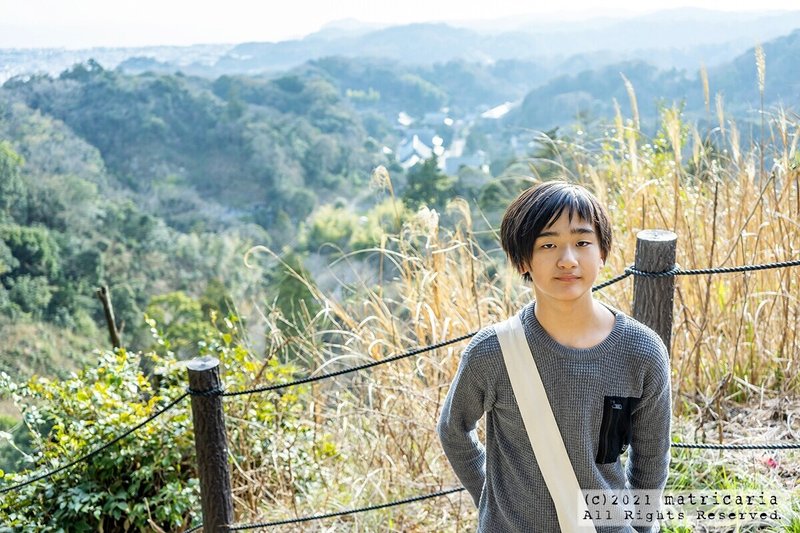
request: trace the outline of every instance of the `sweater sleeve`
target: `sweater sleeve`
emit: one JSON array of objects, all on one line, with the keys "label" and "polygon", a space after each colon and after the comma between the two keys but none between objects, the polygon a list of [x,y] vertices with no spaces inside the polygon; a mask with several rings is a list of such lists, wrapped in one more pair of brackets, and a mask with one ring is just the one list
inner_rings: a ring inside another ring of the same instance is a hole
[{"label": "sweater sleeve", "polygon": [[441,412],[437,430],[445,454],[460,481],[472,497],[477,508],[479,503],[486,475],[485,450],[477,435],[477,423],[484,413],[485,389],[469,368],[469,354],[472,346],[468,346],[462,355],[458,370],[451,385]]},{"label": "sweater sleeve", "polygon": [[[663,490],[667,480],[670,457],[671,429],[671,391],[669,358],[665,345],[658,339],[658,354],[645,377],[642,400],[632,416],[632,432],[627,471],[628,486],[634,490]],[[635,528],[638,532],[648,532],[654,530],[647,526],[639,526]]]}]

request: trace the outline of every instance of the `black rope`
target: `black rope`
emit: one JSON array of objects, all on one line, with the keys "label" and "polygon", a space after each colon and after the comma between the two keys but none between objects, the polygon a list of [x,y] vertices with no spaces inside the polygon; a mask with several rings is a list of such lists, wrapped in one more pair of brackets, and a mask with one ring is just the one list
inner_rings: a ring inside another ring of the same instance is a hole
[{"label": "black rope", "polygon": [[608,286],[618,282],[626,278],[633,273],[626,270],[625,272],[592,288],[592,292],[600,290]]},{"label": "black rope", "polygon": [[770,269],[800,266],[800,260],[793,260],[792,261],[765,263],[767,264],[735,266],[737,267],[723,267],[699,269],[692,269],[684,270],[676,265],[670,270],[659,272],[649,272],[638,270],[634,266],[630,266],[625,269],[626,273],[638,276],[656,278],[683,275],[700,275],[724,273],[745,272]]},{"label": "black rope", "polygon": [[229,531],[237,531],[297,523],[353,514],[397,506],[442,496],[466,490],[464,487],[460,487],[410,498],[393,502],[369,506],[361,508],[304,517],[270,522],[236,525],[229,526]]},{"label": "black rope", "polygon": [[671,269],[666,271],[658,272],[651,272],[638,270],[634,266],[630,266],[625,269],[625,272],[636,276],[653,278],[657,278],[670,277],[678,275],[681,271],[680,267],[676,265]]},{"label": "black rope", "polygon": [[189,529],[184,531],[183,533],[192,533],[202,528],[203,526],[203,524],[201,522],[200,524],[193,527]]},{"label": "black rope", "polygon": [[18,489],[27,485],[46,478],[65,470],[77,464],[88,460],[131,434],[150,422],[176,405],[186,397],[189,393],[185,393],[160,410],[141,422],[102,446],[78,458],[67,464],[41,475],[36,476],[23,482],[7,487],[0,489],[0,494],[2,494]]},{"label": "black rope", "polygon": [[210,389],[203,391],[195,391],[188,387],[186,389],[187,394],[192,395],[190,396],[207,397],[218,396],[223,395],[225,391],[223,387],[218,387]]},{"label": "black rope", "polygon": [[683,270],[677,275],[697,275],[719,273],[743,272],[769,269],[782,268],[796,266],[800,266],[800,260],[792,260],[792,261],[765,263],[767,264],[751,265],[746,265],[735,267],[723,267],[704,269]]},{"label": "black rope", "polygon": [[729,444],[677,443],[673,443],[670,445],[674,448],[699,449],[728,450],[771,450],[794,449],[800,449],[800,443],[757,444]]},{"label": "black rope", "polygon": [[263,392],[284,388],[334,377],[348,373],[354,372],[380,365],[392,362],[461,341],[472,337],[478,332],[475,331],[456,338],[420,348],[401,354],[387,358],[357,366],[344,369],[337,371],[304,378],[285,383],[259,387],[255,388],[238,391],[222,393],[222,396],[233,396]]},{"label": "black rope", "polygon": [[[323,519],[376,510],[411,503],[467,490],[461,487],[388,503],[369,506],[361,508],[284,520],[269,522],[263,522],[230,526],[229,531],[238,531],[284,525]],[[791,449],[800,449],[800,443],[760,444],[713,444],[671,443],[672,448],[685,448],[723,450],[755,450],[764,449],[768,450]],[[185,532],[190,533],[203,526],[201,525]]]}]

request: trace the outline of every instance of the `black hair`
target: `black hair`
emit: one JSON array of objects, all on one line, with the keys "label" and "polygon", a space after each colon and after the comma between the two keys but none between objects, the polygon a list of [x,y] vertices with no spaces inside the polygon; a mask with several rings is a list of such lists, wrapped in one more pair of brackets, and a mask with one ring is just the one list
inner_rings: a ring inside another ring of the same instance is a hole
[{"label": "black hair", "polygon": [[532,254],[534,243],[543,230],[551,226],[566,209],[571,222],[575,215],[593,225],[599,241],[601,256],[604,262],[610,250],[612,242],[612,230],[607,211],[592,193],[583,186],[558,180],[546,182],[523,191],[506,209],[501,225],[501,244],[513,266],[522,273],[523,279],[530,282],[532,278],[526,268]]}]

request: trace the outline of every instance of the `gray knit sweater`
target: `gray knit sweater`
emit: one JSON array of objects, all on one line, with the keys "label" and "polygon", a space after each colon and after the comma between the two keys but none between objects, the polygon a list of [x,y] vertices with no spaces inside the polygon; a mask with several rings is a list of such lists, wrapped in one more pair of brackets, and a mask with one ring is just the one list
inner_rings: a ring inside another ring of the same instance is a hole
[{"label": "gray knit sweater", "polygon": [[[634,489],[663,489],[667,477],[669,458],[671,407],[670,374],[667,351],[662,341],[652,330],[614,308],[615,324],[609,336],[592,349],[574,349],[563,346],[550,337],[536,319],[532,302],[521,310],[520,317],[579,485],[584,489]],[[443,407],[438,426],[438,431],[444,451],[456,474],[472,497],[479,511],[478,532],[559,532],[555,508],[535,459],[510,383],[497,337],[491,326],[475,335],[465,350]],[[476,425],[486,414],[485,446],[478,440]],[[608,528],[598,526],[598,531],[633,531],[629,528]],[[619,456],[627,448],[627,467],[623,466]]]}]

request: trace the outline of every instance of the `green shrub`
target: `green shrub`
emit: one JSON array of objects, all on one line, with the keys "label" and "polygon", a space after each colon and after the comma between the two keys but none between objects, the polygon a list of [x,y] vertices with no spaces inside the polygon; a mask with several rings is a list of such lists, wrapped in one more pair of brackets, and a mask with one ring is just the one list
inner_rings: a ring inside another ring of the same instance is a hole
[{"label": "green shrub", "polygon": [[[155,524],[170,531],[186,524],[187,513],[195,507],[198,491],[191,460],[192,442],[189,411],[182,405],[137,431],[134,437],[128,438],[88,460],[49,478],[6,493],[0,501],[0,522],[16,531],[122,531],[147,529]],[[155,354],[141,355],[120,351],[98,353],[98,363],[61,382],[35,377],[23,385],[14,384],[6,374],[2,374],[2,385],[21,409],[36,452],[26,457],[32,471],[6,475],[8,484],[18,483],[75,459],[111,440],[151,414],[181,393],[177,369]],[[142,357],[151,359],[163,383],[158,391],[141,372]]]},{"label": "green shrub", "polygon": [[[0,531],[178,531],[199,520],[200,504],[189,399],[184,400],[142,428],[91,458],[57,474],[0,495]],[[148,319],[159,353],[136,354],[124,350],[95,352],[96,363],[59,381],[36,377],[23,384],[16,383],[5,373],[0,373],[0,388],[20,408],[27,431],[0,434],[24,457],[21,470],[14,473],[0,473],[0,490],[54,469],[83,456],[120,435],[183,394],[187,383],[184,366],[176,361],[169,340],[163,338],[154,319]],[[283,458],[282,464],[263,473],[259,488],[271,494],[280,490],[303,491],[314,478],[314,467],[320,460],[336,456],[336,449],[324,439],[311,439],[311,425],[306,421],[308,387],[296,387],[279,391],[225,398],[225,413],[228,420],[230,460],[237,464],[271,464],[273,456]],[[219,321],[215,311],[203,338],[196,343],[199,355],[212,355],[220,360],[226,390],[240,390],[267,382],[291,381],[296,368],[279,363],[276,357],[261,358],[248,349],[238,317],[232,315]],[[231,468],[235,488],[238,481],[236,468]],[[9,420],[1,428],[11,428]]]}]

